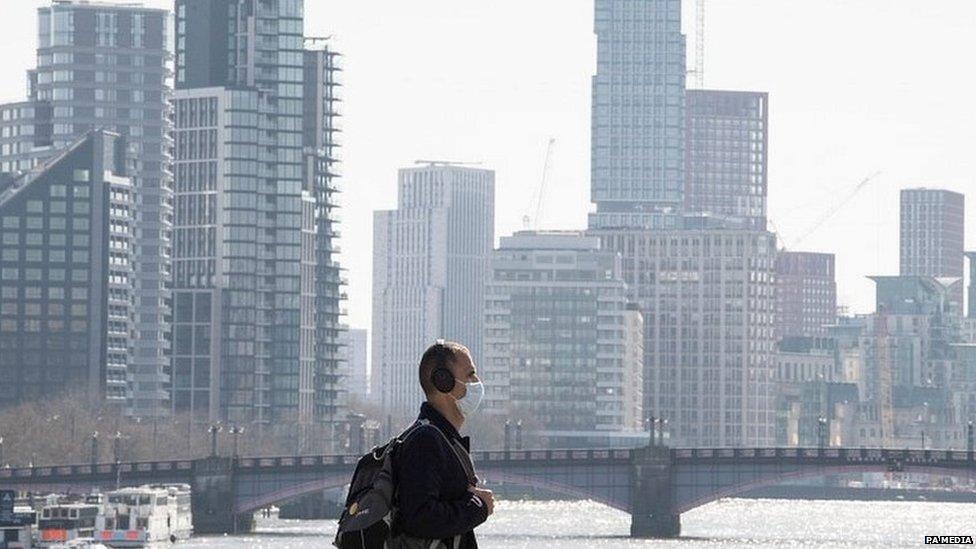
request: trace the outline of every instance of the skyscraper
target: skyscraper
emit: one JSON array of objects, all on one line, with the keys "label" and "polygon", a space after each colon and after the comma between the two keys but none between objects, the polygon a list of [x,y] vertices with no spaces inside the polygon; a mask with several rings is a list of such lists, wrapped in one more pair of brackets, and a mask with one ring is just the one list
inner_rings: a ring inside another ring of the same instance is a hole
[{"label": "skyscraper", "polygon": [[705,213],[724,218],[750,229],[766,230],[768,122],[768,93],[701,90],[687,90],[686,150],[684,207],[686,211]]},{"label": "skyscraper", "polygon": [[77,395],[96,407],[103,397],[120,408],[127,404],[133,281],[134,192],[129,178],[125,177],[124,147],[117,135],[94,130],[54,157],[18,177],[0,182],[0,376],[0,408],[26,400],[48,400]]},{"label": "skyscraper", "polygon": [[169,64],[168,12],[132,4],[117,4],[71,0],[55,0],[50,6],[38,8],[38,35],[37,68],[29,73],[29,108],[34,125],[34,134],[22,134],[20,143],[7,142],[9,152],[0,157],[0,169],[23,169],[65,148],[92,129],[107,128],[122,134],[127,145],[127,170],[134,189],[134,259],[133,286],[136,290],[130,360],[127,368],[128,414],[142,418],[169,414],[170,260],[172,209]]},{"label": "skyscraper", "polygon": [[835,274],[835,256],[831,254],[804,252],[793,252],[782,250],[777,253],[776,264],[776,340],[786,337],[823,337],[827,335],[826,326],[836,323],[837,297]]},{"label": "skyscraper", "polygon": [[[901,190],[900,223],[900,275],[905,276],[921,276],[962,278],[964,267],[964,228],[965,198],[962,194],[946,190],[917,188]],[[963,288],[961,283],[953,287],[951,295],[958,305],[958,313],[963,311]]]},{"label": "skyscraper", "polygon": [[597,72],[593,79],[592,120],[591,197],[598,210],[590,215],[589,226],[594,229],[629,227],[657,228],[674,227],[679,220],[670,214],[680,209],[684,201],[685,173],[685,85],[686,63],[685,38],[681,31],[681,0],[595,0],[595,31],[597,35]]},{"label": "skyscraper", "polygon": [[469,348],[477,365],[482,355],[484,292],[494,233],[494,171],[444,163],[431,164],[399,170],[398,209],[374,212],[372,366],[371,392],[387,413],[405,417],[415,413],[423,397],[418,380],[418,364],[423,351],[438,338],[458,341]]},{"label": "skyscraper", "polygon": [[636,230],[628,231],[588,231],[601,238],[602,248],[619,252],[623,258],[623,277],[644,316],[644,414],[667,420],[672,443],[696,446],[763,446],[773,444],[775,436],[773,389],[775,294],[775,236],[764,231],[718,229],[651,231]]},{"label": "skyscraper", "polygon": [[552,446],[557,440],[581,442],[594,436],[596,431],[642,431],[644,415],[642,411],[643,321],[637,307],[629,307],[627,286],[622,277],[622,263],[619,254],[600,249],[600,239],[577,232],[525,231],[501,239],[500,247],[492,255],[490,280],[486,295],[484,356],[481,369],[486,380],[486,413],[533,417]]},{"label": "skyscraper", "polygon": [[174,343],[175,408],[213,419],[274,425],[279,428],[300,427],[299,441],[311,424],[338,420],[341,397],[338,348],[340,284],[334,219],[336,106],[335,55],[326,48],[310,52],[303,48],[301,3],[246,0],[176,1],[177,38],[176,149],[177,219],[175,264],[176,324]]}]

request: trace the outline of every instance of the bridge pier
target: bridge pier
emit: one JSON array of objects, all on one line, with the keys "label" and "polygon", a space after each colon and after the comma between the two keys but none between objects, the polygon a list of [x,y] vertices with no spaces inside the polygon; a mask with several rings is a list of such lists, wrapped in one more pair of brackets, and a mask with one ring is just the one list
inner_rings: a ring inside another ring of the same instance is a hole
[{"label": "bridge pier", "polygon": [[191,491],[194,534],[230,534],[253,531],[254,526],[253,514],[235,515],[234,510],[235,492],[234,463],[232,458],[210,457],[205,459],[194,461]]},{"label": "bridge pier", "polygon": [[674,495],[672,491],[672,477],[670,450],[666,447],[647,447],[635,451],[632,466],[632,509],[631,538],[675,538],[680,536],[680,515],[674,512]]}]

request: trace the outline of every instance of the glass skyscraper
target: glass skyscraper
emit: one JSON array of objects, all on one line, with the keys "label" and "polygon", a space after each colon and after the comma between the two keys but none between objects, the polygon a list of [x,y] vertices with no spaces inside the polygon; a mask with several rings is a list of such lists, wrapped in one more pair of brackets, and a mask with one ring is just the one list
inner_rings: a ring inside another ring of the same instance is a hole
[{"label": "glass skyscraper", "polygon": [[335,54],[327,50],[305,51],[302,33],[302,1],[215,0],[205,1],[176,1],[176,164],[177,214],[175,272],[174,409],[192,410],[195,415],[239,423],[298,426],[341,419],[338,346],[340,283],[334,221],[336,107]]},{"label": "glass skyscraper", "polygon": [[684,181],[686,44],[681,29],[681,0],[595,0],[595,31],[597,35],[597,72],[593,79],[592,121],[591,198],[598,210],[590,215],[589,226],[594,229],[627,228],[663,228],[676,226],[678,219],[670,214],[679,210],[683,203]]}]

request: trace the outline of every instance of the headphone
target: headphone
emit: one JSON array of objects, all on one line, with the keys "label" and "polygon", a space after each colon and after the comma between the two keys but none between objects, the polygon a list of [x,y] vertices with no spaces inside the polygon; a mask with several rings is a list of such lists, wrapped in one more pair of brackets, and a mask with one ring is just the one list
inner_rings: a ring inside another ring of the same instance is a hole
[{"label": "headphone", "polygon": [[455,377],[447,367],[447,358],[450,351],[445,344],[443,339],[437,339],[433,347],[437,360],[437,366],[431,375],[431,379],[432,383],[437,390],[442,393],[450,393],[453,389],[456,383]]}]

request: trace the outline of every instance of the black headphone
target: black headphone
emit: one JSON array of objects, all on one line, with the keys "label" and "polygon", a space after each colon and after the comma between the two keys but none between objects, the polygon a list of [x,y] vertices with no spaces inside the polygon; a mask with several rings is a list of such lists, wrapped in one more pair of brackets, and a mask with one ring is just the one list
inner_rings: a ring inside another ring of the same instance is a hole
[{"label": "black headphone", "polygon": [[437,366],[431,375],[431,379],[432,383],[437,390],[442,393],[450,393],[453,389],[456,383],[454,375],[450,371],[447,366],[447,356],[451,352],[445,344],[443,339],[437,339],[433,347],[437,362]]}]

